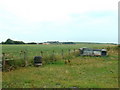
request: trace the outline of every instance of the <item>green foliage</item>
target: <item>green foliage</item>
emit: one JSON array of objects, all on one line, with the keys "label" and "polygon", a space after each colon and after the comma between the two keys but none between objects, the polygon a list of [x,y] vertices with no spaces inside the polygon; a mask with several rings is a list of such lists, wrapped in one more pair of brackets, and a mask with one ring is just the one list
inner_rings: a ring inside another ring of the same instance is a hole
[{"label": "green foliage", "polygon": [[22,41],[14,41],[14,44],[26,44]]},{"label": "green foliage", "polygon": [[14,41],[10,39],[7,39],[5,43],[6,44],[14,44]]},{"label": "green foliage", "polygon": [[73,42],[62,42],[62,44],[76,44]]},{"label": "green foliage", "polygon": [[31,43],[26,43],[29,44],[38,44],[34,42],[29,42]]},{"label": "green foliage", "polygon": [[26,44],[22,41],[14,41],[10,39],[8,39],[4,42],[1,43],[4,44]]}]

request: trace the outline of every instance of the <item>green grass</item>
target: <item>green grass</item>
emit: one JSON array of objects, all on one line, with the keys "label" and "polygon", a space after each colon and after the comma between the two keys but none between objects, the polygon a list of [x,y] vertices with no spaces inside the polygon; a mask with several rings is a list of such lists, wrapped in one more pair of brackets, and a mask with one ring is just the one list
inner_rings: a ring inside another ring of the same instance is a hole
[{"label": "green grass", "polygon": [[45,65],[46,66],[36,67],[30,67],[20,68],[14,71],[8,72],[3,72],[3,88],[68,88],[72,87],[87,88],[117,88],[118,86],[118,73],[117,75],[118,69],[118,63],[117,58],[114,58],[114,60],[110,60],[105,58],[95,57],[89,57],[81,58],[83,57],[79,57],[71,60],[71,64],[64,64],[64,61],[59,61],[58,63]]},{"label": "green grass", "polygon": [[15,58],[15,56],[19,56],[20,57],[19,55],[21,50],[27,50],[28,54],[33,56],[34,55],[40,55],[41,50],[42,52],[43,50],[44,54],[51,53],[53,50],[57,52],[55,53],[61,53],[62,48],[66,54],[67,51],[68,53],[68,49],[73,49],[71,50],[76,49],[78,49],[82,47],[95,48],[105,48],[110,46],[114,46],[115,45],[104,44],[106,45],[96,44],[78,44],[74,45],[2,45],[2,51],[5,53],[7,53],[14,56]]},{"label": "green grass", "polygon": [[110,46],[113,46],[114,48],[114,45],[104,44],[100,45],[102,44],[77,44],[75,45],[2,45],[2,52],[5,53],[6,53],[6,57],[8,58],[12,58],[18,62],[22,61],[23,62],[22,60],[24,60],[24,54],[20,52],[22,51],[26,51],[27,52],[26,57],[28,61],[29,59],[29,63],[30,62],[33,60],[34,56],[38,56],[41,55],[41,50],[43,53],[43,58],[47,59],[51,57],[53,53],[53,49],[55,51],[55,55],[57,58],[55,59],[61,59],[61,54],[63,49],[64,57],[69,57],[68,52],[69,48],[70,49],[72,53],[74,49],[78,50],[79,48],[84,47],[97,48],[95,49],[104,48],[108,48],[109,50]]},{"label": "green grass", "polygon": [[[90,44],[81,44],[77,45],[3,45],[3,52],[8,53],[12,55],[14,55],[14,59],[18,60],[19,55],[18,53],[18,58],[15,52],[19,52],[22,48],[24,50],[26,47],[29,52],[29,55],[32,57],[37,54],[41,50],[48,52],[48,55],[50,55],[53,49],[54,50],[59,54],[55,57],[59,59],[53,64],[46,64],[40,67],[29,66],[27,67],[20,67],[15,70],[8,72],[2,72],[2,80],[3,78],[2,84],[3,88],[69,88],[73,87],[86,88],[118,88],[118,47],[113,45],[102,45],[102,46],[98,44],[88,45]],[[107,48],[108,50],[108,56],[104,57],[91,57],[85,56],[87,57],[77,56],[78,57],[75,56],[70,59],[71,63],[65,64],[65,59],[61,59],[60,53],[62,48],[67,54],[67,50],[70,49],[75,49],[80,48],[82,47],[101,48]],[[47,57],[47,55],[44,56]],[[31,50],[31,54],[30,52]]]}]

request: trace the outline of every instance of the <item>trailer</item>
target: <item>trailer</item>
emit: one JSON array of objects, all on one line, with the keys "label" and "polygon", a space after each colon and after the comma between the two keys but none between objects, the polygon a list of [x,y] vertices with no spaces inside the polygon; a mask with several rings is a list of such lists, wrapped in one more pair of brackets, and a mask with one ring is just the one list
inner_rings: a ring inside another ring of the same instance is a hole
[{"label": "trailer", "polygon": [[80,51],[80,55],[83,56],[106,56],[107,54],[107,50],[105,49],[97,49],[85,48],[81,48],[79,49]]}]

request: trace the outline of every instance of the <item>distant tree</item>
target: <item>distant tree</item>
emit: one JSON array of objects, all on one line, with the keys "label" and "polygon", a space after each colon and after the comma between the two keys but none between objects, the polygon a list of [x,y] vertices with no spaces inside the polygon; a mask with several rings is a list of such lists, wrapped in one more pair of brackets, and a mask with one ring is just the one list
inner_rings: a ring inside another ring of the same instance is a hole
[{"label": "distant tree", "polygon": [[14,41],[14,44],[26,44],[22,41]]},{"label": "distant tree", "polygon": [[4,42],[1,43],[4,44],[26,44],[22,41],[14,41],[10,39],[8,39]]},{"label": "distant tree", "polygon": [[62,42],[62,44],[76,44],[73,42]]},{"label": "distant tree", "polygon": [[10,39],[7,39],[5,43],[3,44],[14,44],[14,41]]},{"label": "distant tree", "polygon": [[29,44],[38,44],[34,42],[29,42],[31,43],[26,43]]},{"label": "distant tree", "polygon": [[5,44],[5,42],[1,42],[1,44]]},{"label": "distant tree", "polygon": [[60,44],[60,42],[58,41],[48,41],[44,43],[56,44]]}]

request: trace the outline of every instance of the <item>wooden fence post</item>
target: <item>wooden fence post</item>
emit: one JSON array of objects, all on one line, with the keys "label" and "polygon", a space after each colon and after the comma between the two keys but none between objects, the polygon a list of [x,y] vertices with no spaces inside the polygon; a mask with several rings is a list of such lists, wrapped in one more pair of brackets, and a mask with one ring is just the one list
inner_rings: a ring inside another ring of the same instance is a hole
[{"label": "wooden fence post", "polygon": [[53,57],[55,52],[53,49]]},{"label": "wooden fence post", "polygon": [[23,57],[23,51],[21,49],[20,54],[20,58],[22,61]]},{"label": "wooden fence post", "polygon": [[5,63],[6,65],[5,60],[5,53],[2,53],[2,66],[3,66],[2,68],[4,71],[5,67]]},{"label": "wooden fence post", "polygon": [[74,55],[75,53],[75,48],[74,50]]},{"label": "wooden fence post", "polygon": [[53,49],[53,53],[52,57],[53,61],[55,60],[56,62],[55,57],[55,51]]},{"label": "wooden fence post", "polygon": [[70,56],[70,48],[68,51],[68,52]]},{"label": "wooden fence post", "polygon": [[24,56],[25,66],[28,66],[27,55],[27,51],[24,51]]},{"label": "wooden fence post", "polygon": [[43,51],[41,51],[41,56],[43,56]]},{"label": "wooden fence post", "polygon": [[61,56],[62,54],[62,59],[64,59],[64,53],[62,48],[62,52]]}]

